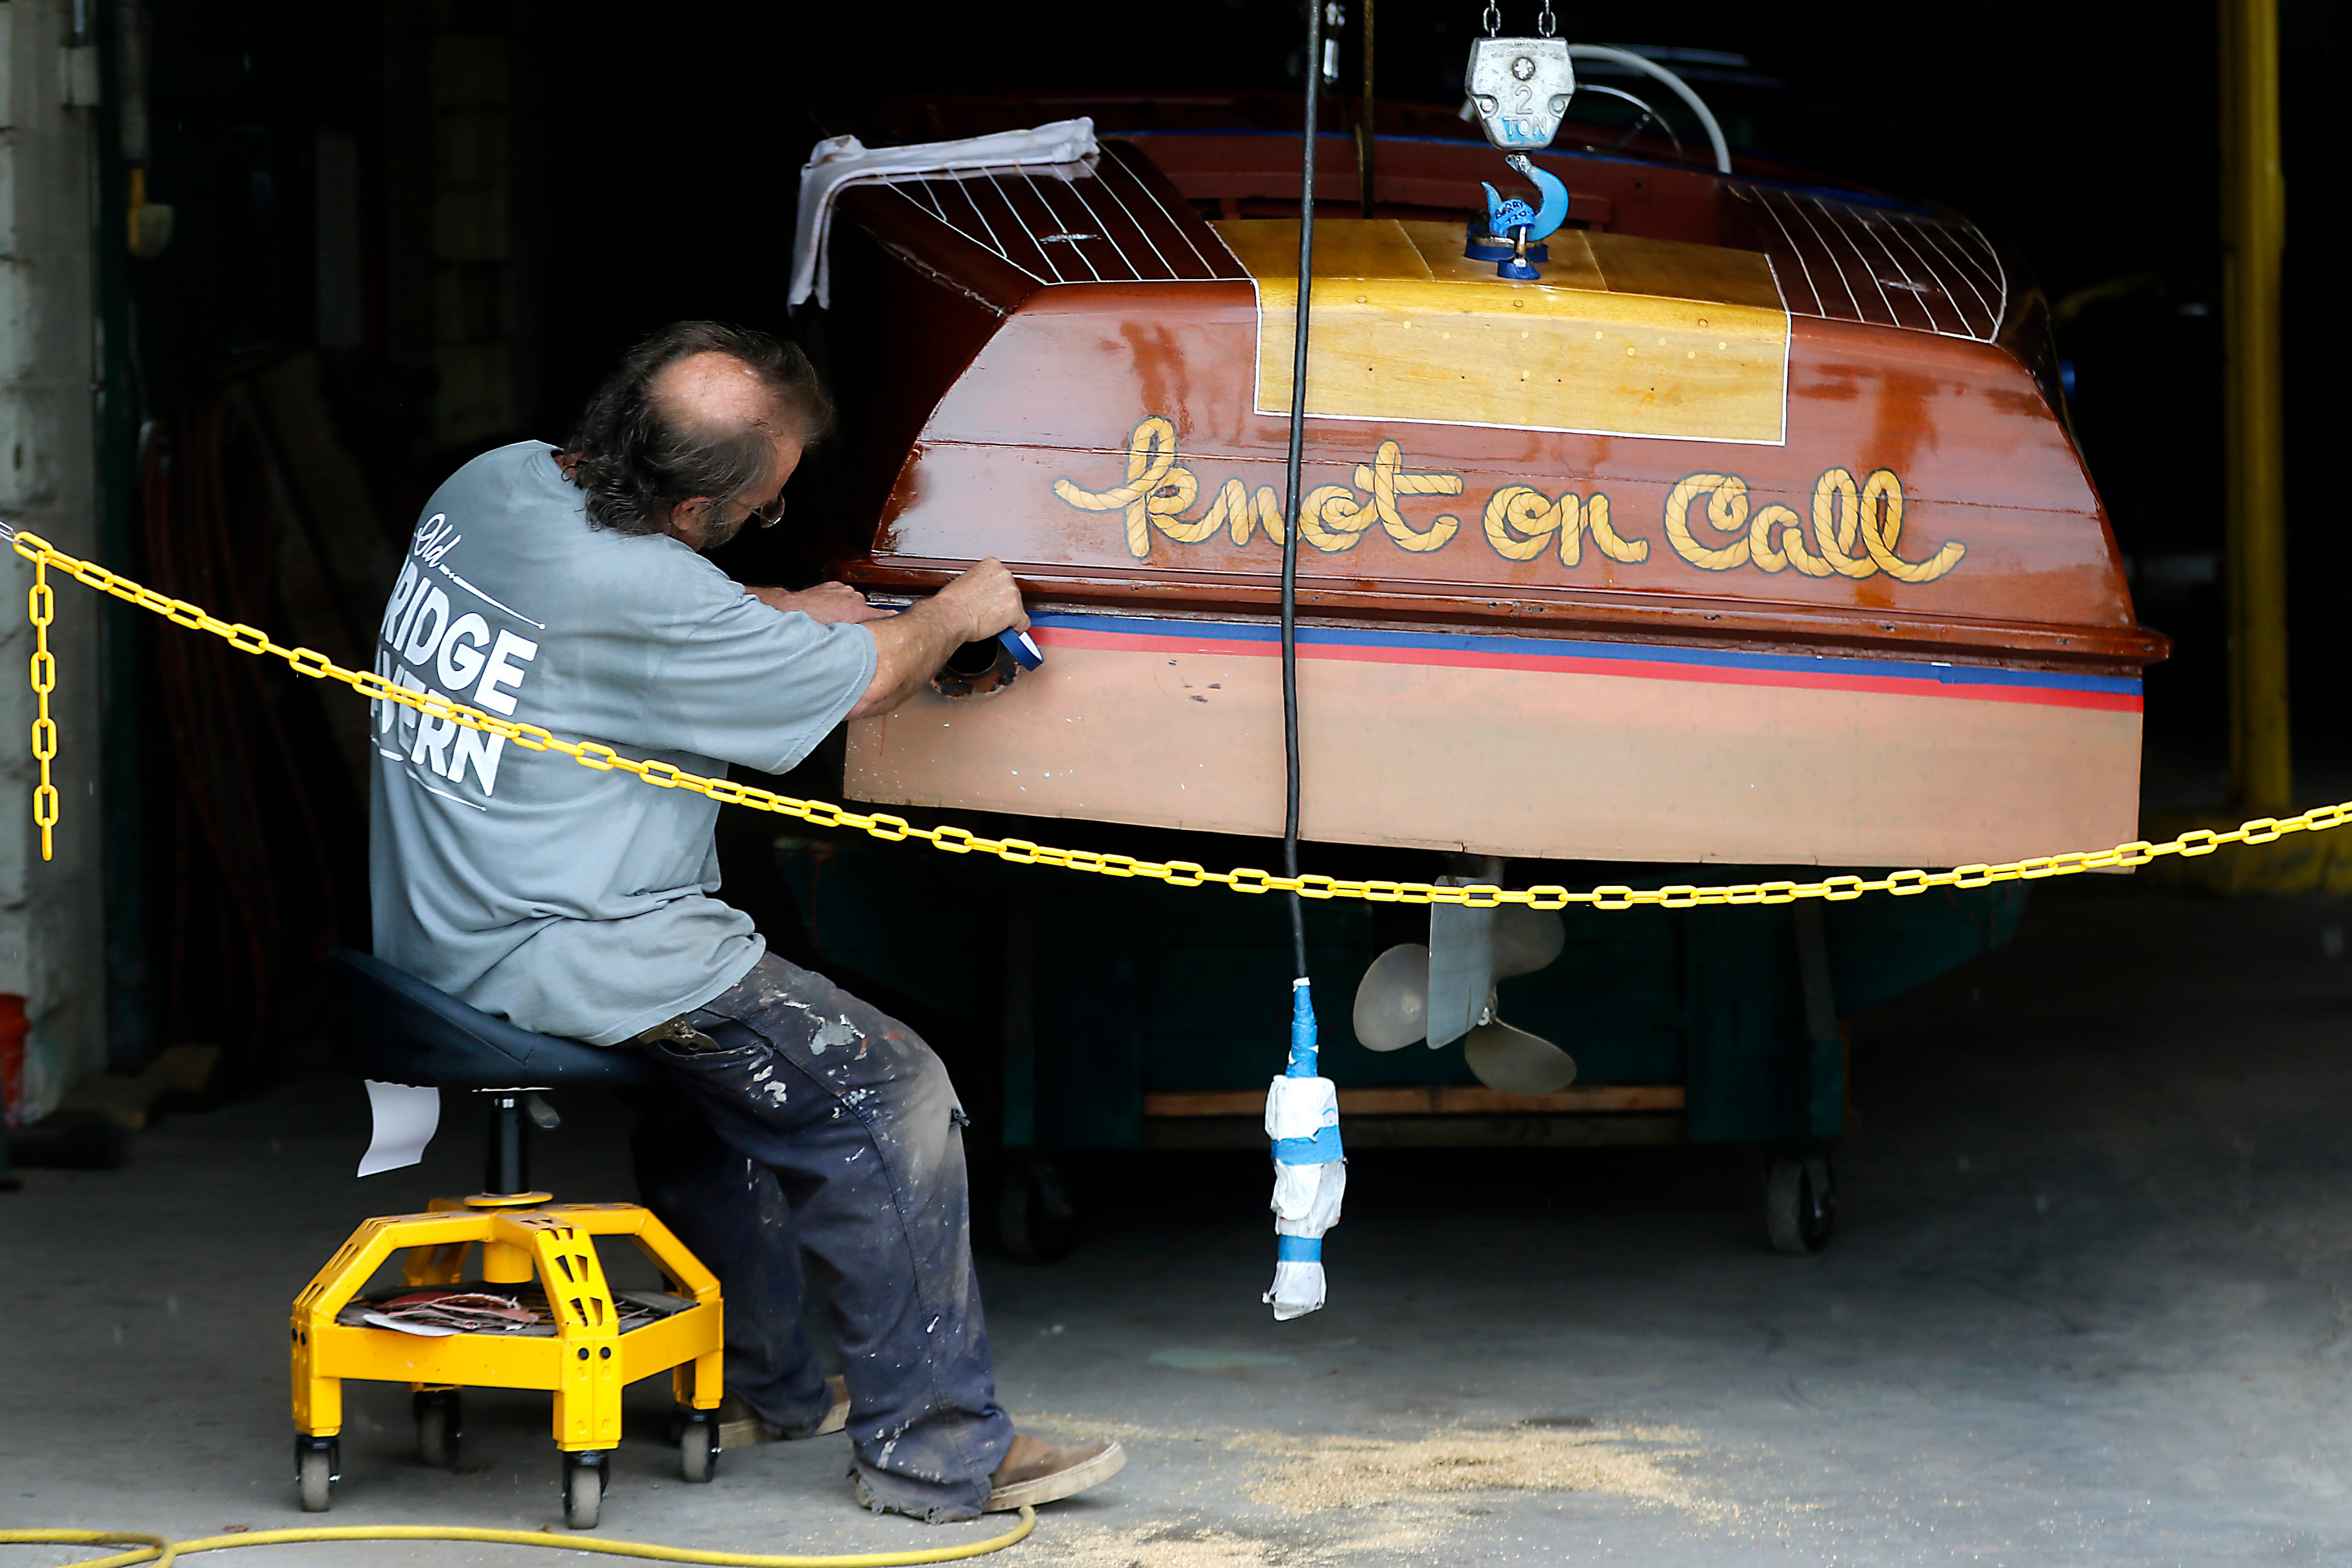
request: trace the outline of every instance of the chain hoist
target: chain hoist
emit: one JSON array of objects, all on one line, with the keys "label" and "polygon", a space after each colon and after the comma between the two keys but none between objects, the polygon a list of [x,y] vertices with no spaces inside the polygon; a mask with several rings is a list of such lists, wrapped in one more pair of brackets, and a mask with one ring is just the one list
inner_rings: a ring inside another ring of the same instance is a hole
[{"label": "chain hoist", "polygon": [[1567,218],[1570,198],[1561,180],[1533,163],[1528,155],[1550,145],[1577,87],[1569,46],[1553,36],[1557,24],[1549,0],[1546,0],[1538,19],[1539,37],[1499,37],[1500,8],[1491,0],[1484,15],[1488,36],[1473,43],[1465,73],[1465,91],[1488,141],[1506,154],[1507,164],[1538,187],[1538,205],[1502,196],[1492,184],[1484,184],[1487,207],[1483,220],[1472,218],[1465,232],[1465,258],[1496,263],[1498,277],[1514,281],[1538,280],[1538,265],[1549,258],[1545,242]]}]

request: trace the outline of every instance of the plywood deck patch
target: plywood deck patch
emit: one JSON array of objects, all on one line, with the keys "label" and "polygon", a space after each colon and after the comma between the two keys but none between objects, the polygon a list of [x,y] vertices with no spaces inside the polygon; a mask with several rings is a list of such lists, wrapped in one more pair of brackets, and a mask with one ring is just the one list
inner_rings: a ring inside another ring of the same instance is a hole
[{"label": "plywood deck patch", "polygon": [[[1565,229],[1553,236],[1542,281],[1515,283],[1465,258],[1457,224],[1318,218],[1307,412],[1319,417],[1436,423],[1777,445],[1785,440],[1789,324],[1769,259],[1758,253]],[[1237,219],[1213,226],[1256,282],[1259,307],[1255,407],[1264,414],[1286,414],[1290,405],[1297,243],[1296,220]]]}]

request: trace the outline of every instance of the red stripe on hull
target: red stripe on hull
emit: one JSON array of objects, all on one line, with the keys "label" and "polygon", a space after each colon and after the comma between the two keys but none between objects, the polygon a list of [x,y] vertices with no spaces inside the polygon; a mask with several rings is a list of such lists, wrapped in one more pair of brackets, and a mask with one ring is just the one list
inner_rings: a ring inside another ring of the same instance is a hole
[{"label": "red stripe on hull", "polygon": [[[1297,651],[1301,660],[1373,663],[1417,668],[1439,667],[1605,676],[1719,685],[1846,691],[2137,713],[2144,710],[2138,695],[2036,687],[2016,687],[1823,672],[1820,673],[1574,656],[1517,655],[1301,643]],[[1250,639],[1191,638],[1147,634],[1108,633],[1073,627],[1037,627],[1032,635],[1045,647],[1278,658],[1279,644]]]}]

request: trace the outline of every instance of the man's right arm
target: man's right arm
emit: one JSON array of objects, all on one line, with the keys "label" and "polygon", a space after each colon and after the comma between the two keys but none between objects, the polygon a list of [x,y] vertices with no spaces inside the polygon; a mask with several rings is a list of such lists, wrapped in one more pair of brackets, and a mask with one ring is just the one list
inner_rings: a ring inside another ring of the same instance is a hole
[{"label": "man's right arm", "polygon": [[896,616],[863,623],[877,645],[877,656],[874,677],[848,716],[854,718],[888,712],[908,700],[937,672],[960,645],[991,639],[1006,629],[1029,627],[1012,574],[992,558],[982,562],[948,584],[936,595]]}]

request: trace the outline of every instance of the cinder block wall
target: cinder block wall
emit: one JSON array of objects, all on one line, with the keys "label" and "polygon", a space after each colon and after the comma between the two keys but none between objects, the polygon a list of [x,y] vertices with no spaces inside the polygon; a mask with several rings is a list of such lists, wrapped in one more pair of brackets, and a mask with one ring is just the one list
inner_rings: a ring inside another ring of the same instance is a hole
[{"label": "cinder block wall", "polygon": [[[94,552],[98,521],[94,214],[96,47],[70,48],[71,0],[0,0],[0,516],[79,554]],[[14,553],[0,558],[0,991],[26,995],[31,1027],[19,1115],[29,1121],[47,1113],[70,1084],[105,1066],[103,925],[100,867],[98,607],[89,592],[68,581],[59,587],[52,646],[59,665],[59,689],[53,702],[62,753],[54,773],[64,810],[53,860],[44,864],[30,807],[37,774],[28,739],[36,708],[26,677],[34,642],[24,612],[33,570]]]}]

